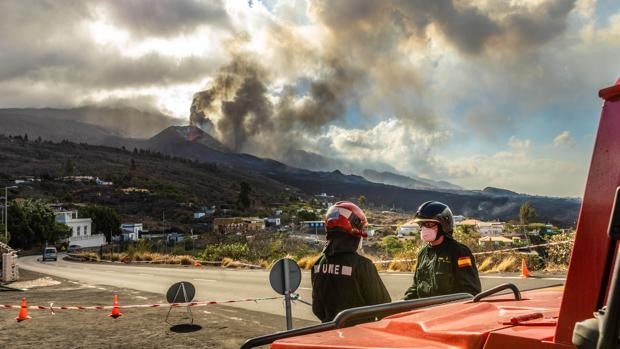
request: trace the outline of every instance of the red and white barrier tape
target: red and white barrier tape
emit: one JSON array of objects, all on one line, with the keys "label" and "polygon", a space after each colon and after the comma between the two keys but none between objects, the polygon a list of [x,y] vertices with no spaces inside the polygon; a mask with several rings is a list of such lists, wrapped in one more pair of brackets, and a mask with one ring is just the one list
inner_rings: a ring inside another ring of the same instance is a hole
[{"label": "red and white barrier tape", "polygon": [[[531,245],[519,247],[504,249],[488,251],[472,253],[475,256],[503,252],[515,251],[530,248],[542,247],[547,246],[564,244],[569,243],[574,243],[574,240],[566,240],[564,241],[547,243],[543,244]],[[414,262],[418,259],[396,259],[392,260],[382,260],[372,262],[375,264],[383,264],[395,262]]]},{"label": "red and white barrier tape", "polygon": [[[164,303],[152,304],[130,305],[120,305],[117,307],[121,309],[138,308],[146,308],[169,307],[177,307],[200,306],[231,303],[242,302],[246,302],[279,299],[283,297],[278,296],[276,297],[268,297],[260,298],[244,299],[221,301],[202,301],[182,303]],[[46,306],[34,305],[26,307],[29,309],[36,310],[51,310],[52,312],[56,310],[108,310],[116,307],[112,305],[106,306],[52,306],[54,305]],[[18,309],[22,307],[19,305],[0,305],[0,308],[11,309]]]},{"label": "red and white barrier tape", "polygon": [[574,241],[572,240],[566,240],[564,241],[547,243],[543,244],[531,245],[520,247],[511,248],[505,249],[488,251],[480,252],[473,253],[473,255],[481,255],[502,252],[514,251],[529,248],[542,247],[547,246],[564,244],[569,243],[574,243]]}]

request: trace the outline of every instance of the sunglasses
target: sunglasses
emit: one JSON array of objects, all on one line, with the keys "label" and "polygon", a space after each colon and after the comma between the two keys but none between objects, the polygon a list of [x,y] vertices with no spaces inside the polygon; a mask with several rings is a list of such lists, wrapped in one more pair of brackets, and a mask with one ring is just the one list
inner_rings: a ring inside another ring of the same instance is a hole
[{"label": "sunglasses", "polygon": [[437,225],[437,223],[435,222],[422,222],[418,224],[422,227],[431,228],[438,226]]}]

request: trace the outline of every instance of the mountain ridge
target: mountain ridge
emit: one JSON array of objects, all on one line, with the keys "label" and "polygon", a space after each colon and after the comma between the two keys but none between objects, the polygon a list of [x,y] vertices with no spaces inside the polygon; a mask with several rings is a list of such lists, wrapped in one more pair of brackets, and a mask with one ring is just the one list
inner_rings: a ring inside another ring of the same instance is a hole
[{"label": "mountain ridge", "polygon": [[[325,192],[343,199],[355,200],[362,195],[377,207],[399,207],[405,210],[414,211],[423,201],[434,200],[442,201],[453,207],[453,212],[483,219],[514,219],[518,217],[520,204],[530,200],[536,209],[540,219],[563,225],[573,224],[579,208],[579,201],[563,198],[552,198],[519,194],[501,189],[482,191],[422,189],[405,188],[393,185],[372,182],[361,176],[345,174],[340,171],[312,171],[291,166],[276,160],[261,158],[250,154],[236,153],[230,151],[214,138],[198,128],[191,126],[169,126],[148,139],[122,138],[100,127],[75,121],[71,125],[82,130],[97,132],[97,136],[82,142],[113,146],[117,148],[150,150],[171,156],[220,165],[248,176],[265,177],[288,186],[296,188],[309,195]],[[395,178],[413,180],[411,177],[402,176]]]}]

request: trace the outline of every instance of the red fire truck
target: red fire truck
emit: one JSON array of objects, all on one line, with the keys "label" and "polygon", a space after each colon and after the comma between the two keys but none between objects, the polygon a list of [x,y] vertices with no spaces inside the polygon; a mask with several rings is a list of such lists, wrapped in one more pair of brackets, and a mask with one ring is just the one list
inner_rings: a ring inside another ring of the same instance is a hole
[{"label": "red fire truck", "polygon": [[[504,284],[476,295],[457,294],[350,309],[342,312],[331,322],[250,339],[241,348],[248,348],[269,344],[275,349],[346,348],[480,348],[488,349],[505,348],[620,348],[619,334],[620,298],[620,262],[618,244],[620,232],[620,79],[615,85],[598,92],[604,102],[578,221],[575,240],[565,284],[561,286],[521,292],[513,284]],[[352,326],[349,324],[372,315],[382,320]]]}]

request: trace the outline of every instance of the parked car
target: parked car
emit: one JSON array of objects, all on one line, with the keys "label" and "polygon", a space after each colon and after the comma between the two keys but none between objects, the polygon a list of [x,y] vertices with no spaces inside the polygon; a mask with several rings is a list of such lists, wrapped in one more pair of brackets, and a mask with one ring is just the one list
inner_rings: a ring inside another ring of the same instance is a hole
[{"label": "parked car", "polygon": [[76,245],[69,245],[68,250],[67,248],[67,253],[76,253],[80,251],[81,247],[82,246]]},{"label": "parked car", "polygon": [[57,261],[57,251],[55,247],[46,247],[43,252],[42,259],[42,261],[50,260]]}]

